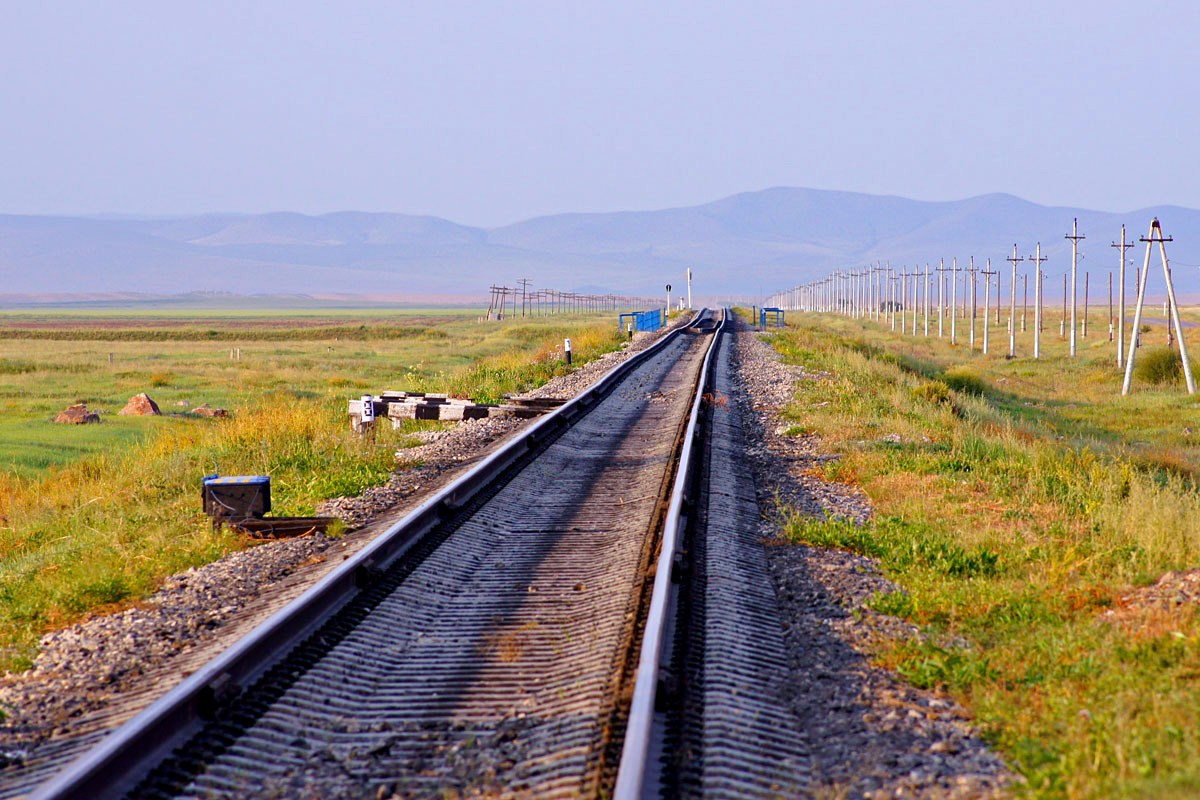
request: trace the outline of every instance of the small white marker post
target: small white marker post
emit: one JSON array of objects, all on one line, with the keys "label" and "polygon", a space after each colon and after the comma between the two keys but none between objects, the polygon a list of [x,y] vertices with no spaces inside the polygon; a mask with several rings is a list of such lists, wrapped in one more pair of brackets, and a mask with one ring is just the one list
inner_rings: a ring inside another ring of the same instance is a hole
[{"label": "small white marker post", "polygon": [[570,338],[564,338],[564,348],[565,358],[567,365],[572,365],[572,346]]},{"label": "small white marker post", "polygon": [[372,427],[375,419],[373,399],[372,395],[366,394],[361,397],[360,426],[360,433],[364,433]]}]

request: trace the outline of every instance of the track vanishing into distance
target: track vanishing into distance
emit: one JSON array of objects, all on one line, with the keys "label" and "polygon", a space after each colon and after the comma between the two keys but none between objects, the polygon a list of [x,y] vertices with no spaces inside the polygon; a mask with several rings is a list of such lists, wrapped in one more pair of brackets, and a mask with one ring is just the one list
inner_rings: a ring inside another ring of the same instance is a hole
[{"label": "track vanishing into distance", "polygon": [[803,794],[805,785],[794,716],[777,694],[787,669],[777,610],[757,529],[759,514],[739,421],[725,400],[731,393],[730,347],[715,315],[708,314],[610,373],[595,389],[543,420],[390,529],[379,541],[39,789],[35,798],[398,797],[777,797]]},{"label": "track vanishing into distance", "polygon": [[[672,331],[629,358],[560,409],[519,430],[381,534],[394,515],[376,519],[317,572],[278,573],[255,565],[254,575],[288,575],[292,583],[254,596],[264,604],[232,622],[224,637],[131,675],[111,704],[92,704],[85,670],[58,695],[66,709],[25,752],[0,742],[0,797],[69,798],[558,798],[1003,797],[1016,778],[967,725],[965,711],[941,697],[920,692],[865,662],[857,637],[893,633],[856,613],[877,592],[894,590],[864,557],[785,545],[772,504],[795,502],[796,513],[869,512],[862,502],[825,503],[824,484],[789,485],[802,466],[828,457],[820,450],[776,446],[769,433],[798,378],[746,327],[735,335],[706,313],[689,329]],[[200,584],[210,597],[228,597],[246,585],[221,562],[217,581]],[[185,604],[176,616],[189,624],[207,619],[204,598]],[[84,642],[101,650],[119,637],[99,635]],[[44,693],[28,695],[31,709],[44,702]],[[117,628],[123,642],[138,629]]]}]

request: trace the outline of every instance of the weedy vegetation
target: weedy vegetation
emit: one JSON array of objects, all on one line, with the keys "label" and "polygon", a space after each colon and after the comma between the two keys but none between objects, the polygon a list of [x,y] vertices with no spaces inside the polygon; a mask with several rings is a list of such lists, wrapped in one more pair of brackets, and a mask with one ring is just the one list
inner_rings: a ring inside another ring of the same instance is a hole
[{"label": "weedy vegetation", "polygon": [[[1044,798],[1188,797],[1200,794],[1200,614],[1194,601],[1139,603],[1137,594],[1166,574],[1200,567],[1200,449],[1191,430],[1200,430],[1200,405],[1177,384],[1152,379],[1170,370],[1149,366],[1130,397],[1120,398],[1121,377],[1105,334],[1082,341],[1079,358],[1070,361],[1058,336],[1046,335],[1047,358],[1006,360],[1003,345],[988,356],[944,340],[906,337],[869,323],[825,315],[798,315],[799,326],[768,338],[785,359],[823,377],[801,381],[785,418],[820,436],[841,458],[824,466],[825,478],[861,485],[876,507],[868,525],[791,514],[786,533],[796,541],[854,551],[877,558],[902,591],[874,599],[875,609],[919,622],[926,636],[894,644],[875,657],[915,685],[948,692],[968,707],[996,747],[1028,782],[1016,792]],[[1142,349],[1139,364],[1170,359]]]},{"label": "weedy vegetation", "polygon": [[[275,515],[308,515],[324,499],[357,494],[386,480],[396,466],[396,450],[417,443],[413,431],[440,423],[410,422],[395,432],[384,422],[372,438],[351,433],[346,400],[387,389],[446,392],[488,403],[539,385],[568,370],[559,350],[563,337],[571,336],[576,366],[621,346],[614,318],[593,316],[530,318],[480,324],[464,315],[358,313],[332,316],[239,313],[197,323],[181,313],[163,318],[116,314],[52,317],[49,326],[14,313],[0,317],[0,670],[28,667],[41,634],[95,612],[119,608],[151,593],[166,576],[254,544],[229,530],[214,532],[199,508],[199,479],[206,474],[270,474]],[[57,412],[77,401],[103,412],[99,425],[59,425],[50,421]],[[164,411],[164,417],[125,417],[115,414],[133,394],[148,391]],[[188,413],[201,402],[231,410],[226,420]]]}]

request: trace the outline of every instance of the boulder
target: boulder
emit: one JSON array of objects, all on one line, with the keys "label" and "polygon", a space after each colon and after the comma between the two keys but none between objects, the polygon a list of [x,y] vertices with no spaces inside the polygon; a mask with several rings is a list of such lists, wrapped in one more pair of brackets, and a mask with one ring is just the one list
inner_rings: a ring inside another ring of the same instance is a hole
[{"label": "boulder", "polygon": [[58,423],[73,424],[84,424],[97,423],[101,421],[99,414],[93,411],[89,411],[83,403],[70,405],[66,410],[61,412],[54,418],[54,422]]},{"label": "boulder", "polygon": [[211,408],[207,402],[203,404],[191,410],[191,414],[208,417],[227,417],[228,413],[226,409],[220,408]]},{"label": "boulder", "polygon": [[131,398],[123,409],[117,412],[122,415],[160,415],[161,412],[157,404],[145,393],[141,393]]}]

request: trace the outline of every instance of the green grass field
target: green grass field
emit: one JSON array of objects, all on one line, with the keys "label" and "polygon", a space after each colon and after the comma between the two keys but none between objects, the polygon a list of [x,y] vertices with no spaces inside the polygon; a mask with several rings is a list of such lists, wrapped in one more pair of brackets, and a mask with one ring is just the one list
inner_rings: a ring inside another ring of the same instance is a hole
[{"label": "green grass field", "polygon": [[[862,486],[877,510],[867,526],[792,516],[787,532],[798,541],[853,550],[878,558],[904,592],[875,599],[876,609],[918,621],[928,636],[889,647],[875,657],[917,685],[949,692],[966,705],[998,749],[1029,782],[1020,792],[1046,798],[1193,797],[1200,793],[1200,614],[1193,603],[1143,603],[1129,599],[1167,573],[1200,567],[1200,404],[1177,379],[1161,385],[1135,379],[1134,392],[1124,399],[1106,328],[1095,318],[1077,359],[1069,359],[1056,326],[1046,334],[1043,360],[1028,358],[1030,331],[1020,338],[1017,359],[1007,360],[1004,328],[993,328],[990,355],[968,349],[965,328],[956,347],[944,339],[904,336],[886,326],[829,315],[793,315],[791,331],[769,337],[784,358],[819,376],[802,382],[787,413],[796,434],[815,432],[842,457],[821,467],[825,478]],[[1147,347],[1166,343],[1160,328],[1145,334]]]},{"label": "green grass field", "polygon": [[[43,315],[0,314],[0,669],[29,665],[39,635],[96,610],[119,607],[153,591],[165,576],[254,543],[227,531],[214,533],[199,509],[197,483],[205,474],[271,474],[274,514],[308,514],[325,498],[355,494],[387,480],[396,465],[395,450],[416,442],[410,434],[421,422],[393,432],[385,423],[375,437],[362,438],[350,432],[347,399],[384,390],[441,391],[495,403],[506,393],[529,389],[568,371],[559,351],[563,337],[571,336],[577,366],[621,345],[614,316],[542,317],[479,323],[475,312],[364,312],[183,314],[124,313]],[[102,423],[89,425],[55,425],[54,415],[76,401],[102,412]],[[146,391],[165,413],[160,417],[124,417],[116,414],[131,396]],[[229,419],[207,418],[187,413],[202,403],[231,410]]]}]

